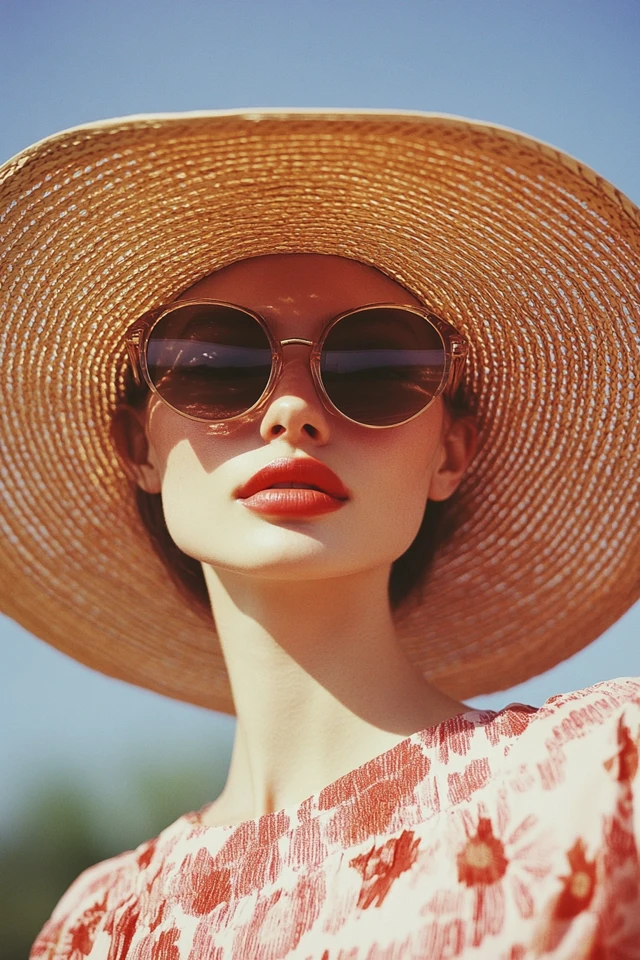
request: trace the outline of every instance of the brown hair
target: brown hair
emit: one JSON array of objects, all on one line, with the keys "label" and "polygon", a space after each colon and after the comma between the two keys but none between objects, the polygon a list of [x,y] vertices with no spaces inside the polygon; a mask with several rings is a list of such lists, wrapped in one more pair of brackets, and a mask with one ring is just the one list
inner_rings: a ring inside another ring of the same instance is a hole
[{"label": "brown hair", "polygon": [[[392,609],[396,609],[423,583],[438,550],[462,521],[457,494],[445,501],[428,501],[419,530],[409,548],[392,564],[389,582],[389,596]],[[170,576],[187,600],[201,611],[211,615],[209,598],[201,563],[183,552],[171,538],[164,517],[161,494],[149,494],[136,485],[135,494],[138,511],[153,548],[162,561]],[[146,384],[137,385],[130,370],[126,371],[122,402],[136,409],[144,407],[150,395]],[[445,397],[445,403],[450,414],[457,419],[473,416],[471,404],[463,382],[453,396]]]}]

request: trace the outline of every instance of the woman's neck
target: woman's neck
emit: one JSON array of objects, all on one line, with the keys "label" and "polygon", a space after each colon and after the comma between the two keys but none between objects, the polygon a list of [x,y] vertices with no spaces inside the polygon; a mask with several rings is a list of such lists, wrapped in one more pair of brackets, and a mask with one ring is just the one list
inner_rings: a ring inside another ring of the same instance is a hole
[{"label": "woman's neck", "polygon": [[466,708],[426,683],[399,648],[387,600],[387,569],[375,570],[333,580],[302,581],[261,579],[205,567],[205,574],[230,679],[238,719],[231,765],[226,787],[205,818],[208,823],[238,822],[296,804],[336,779],[419,730],[462,712]]}]

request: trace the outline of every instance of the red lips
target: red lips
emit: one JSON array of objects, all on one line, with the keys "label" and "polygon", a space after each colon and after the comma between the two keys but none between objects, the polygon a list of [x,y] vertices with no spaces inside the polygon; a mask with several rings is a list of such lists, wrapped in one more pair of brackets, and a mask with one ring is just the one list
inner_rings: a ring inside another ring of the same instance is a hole
[{"label": "red lips", "polygon": [[[235,495],[244,505],[257,512],[282,516],[313,516],[337,510],[349,499],[349,493],[336,474],[325,465],[316,459],[305,457],[301,458],[285,458],[274,461],[259,471],[245,484],[236,491]],[[305,484],[297,488],[296,484]]]}]

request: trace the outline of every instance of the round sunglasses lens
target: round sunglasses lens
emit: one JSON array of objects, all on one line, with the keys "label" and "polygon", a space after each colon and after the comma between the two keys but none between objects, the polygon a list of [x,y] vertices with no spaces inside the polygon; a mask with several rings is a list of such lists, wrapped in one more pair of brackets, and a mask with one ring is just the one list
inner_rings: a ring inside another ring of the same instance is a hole
[{"label": "round sunglasses lens", "polygon": [[215,421],[229,419],[245,412],[257,403],[266,387],[271,373],[271,349],[267,335],[256,319],[239,309],[222,305],[185,303],[166,313],[154,326],[147,344],[146,357],[150,378],[161,397],[177,410],[194,418]]},{"label": "round sunglasses lens", "polygon": [[320,363],[321,379],[331,401],[343,414],[355,421],[372,426],[388,426],[404,422],[423,410],[433,398],[442,383],[446,362],[444,343],[438,330],[424,317],[399,307],[365,309],[342,318],[330,330],[323,344]]}]

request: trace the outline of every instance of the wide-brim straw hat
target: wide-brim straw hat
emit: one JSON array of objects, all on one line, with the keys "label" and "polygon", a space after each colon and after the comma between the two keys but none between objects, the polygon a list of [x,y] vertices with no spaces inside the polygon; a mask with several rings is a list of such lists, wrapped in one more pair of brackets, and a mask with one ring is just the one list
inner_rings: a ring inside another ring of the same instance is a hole
[{"label": "wide-brim straw hat", "polygon": [[584,647],[620,616],[639,595],[639,549],[640,219],[638,209],[612,185],[571,157],[539,141],[501,127],[443,115],[395,112],[259,110],[127,117],[79,127],[44,140],[9,161],[0,169],[0,352],[2,419],[0,586],[4,611],[37,636],[99,671],[195,704],[234,711],[222,655],[211,621],[189,608],[151,547],[108,433],[126,365],[123,332],[133,320],[214,270],[239,259],[281,252],[335,254],[372,264],[405,286],[471,339],[467,378],[481,427],[479,452],[461,490],[465,521],[439,554],[425,585],[398,614],[399,639],[426,675],[457,698],[506,688],[548,668]]}]

